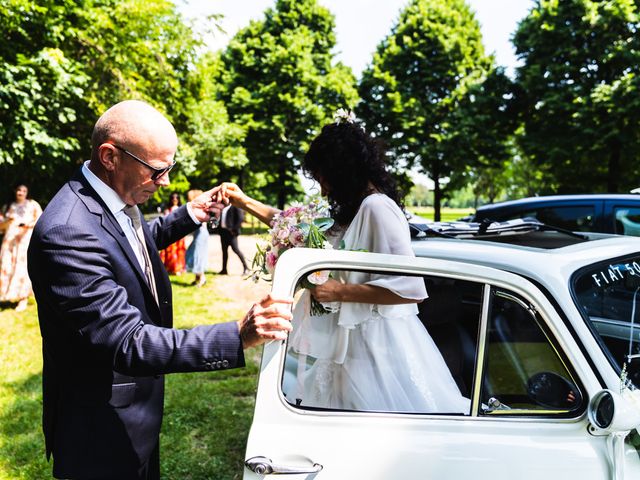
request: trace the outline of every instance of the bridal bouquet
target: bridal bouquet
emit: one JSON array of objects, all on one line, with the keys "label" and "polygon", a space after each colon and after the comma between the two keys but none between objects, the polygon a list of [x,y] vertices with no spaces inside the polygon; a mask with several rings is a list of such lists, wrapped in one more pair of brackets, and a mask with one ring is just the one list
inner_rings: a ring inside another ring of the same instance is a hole
[{"label": "bridal bouquet", "polygon": [[[288,249],[297,247],[318,248],[332,248],[324,233],[333,225],[334,221],[328,217],[328,205],[326,201],[317,199],[305,204],[296,204],[276,215],[273,220],[269,230],[270,242],[265,246],[257,245],[257,251],[253,259],[251,278],[256,282],[260,279],[271,281],[274,270],[279,257]],[[319,271],[307,276],[303,283],[303,287],[307,288],[324,283],[329,277],[329,272]],[[311,314],[322,314],[328,311],[312,297],[311,302]]]}]

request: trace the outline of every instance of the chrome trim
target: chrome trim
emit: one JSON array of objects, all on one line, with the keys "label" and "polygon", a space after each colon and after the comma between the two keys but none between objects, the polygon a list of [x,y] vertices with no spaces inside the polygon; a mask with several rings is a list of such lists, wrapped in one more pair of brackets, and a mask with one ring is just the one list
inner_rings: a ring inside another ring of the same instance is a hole
[{"label": "chrome trim", "polygon": [[308,467],[294,467],[283,465],[277,465],[273,463],[271,459],[261,456],[255,456],[245,461],[245,466],[258,475],[288,475],[311,474],[315,474],[321,471],[323,468],[322,464],[314,463]]},{"label": "chrome trim", "polygon": [[489,313],[491,294],[491,286],[485,283],[483,293],[482,308],[478,336],[478,340],[476,366],[474,376],[471,417],[479,417],[480,399],[482,384],[482,378],[484,367],[484,362]]},{"label": "chrome trim", "polygon": [[537,313],[536,308],[532,304],[528,304],[521,299],[515,296],[500,290],[495,290],[495,295],[506,299],[514,302],[518,304],[526,310],[532,315],[534,316],[534,320]]}]

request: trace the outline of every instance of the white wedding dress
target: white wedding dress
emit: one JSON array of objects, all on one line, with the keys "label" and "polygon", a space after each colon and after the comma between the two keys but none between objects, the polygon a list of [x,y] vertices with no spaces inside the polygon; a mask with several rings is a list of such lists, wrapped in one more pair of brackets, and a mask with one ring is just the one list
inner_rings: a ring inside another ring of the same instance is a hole
[{"label": "white wedding dress", "polygon": [[[310,291],[305,290],[294,309],[293,330],[290,341],[290,348],[298,358],[298,384],[293,393],[299,405],[324,408],[358,410],[433,413],[469,413],[470,401],[461,394],[440,352],[417,316],[418,310],[416,303],[393,305],[378,305],[342,302],[335,313],[317,316],[309,315]],[[350,225],[332,240],[335,246],[344,241],[344,249],[413,256],[408,225],[401,209],[385,194],[372,194],[364,199],[359,210]],[[374,285],[385,288],[404,298],[420,301],[428,296],[422,278],[348,271],[332,273],[342,282]]]}]

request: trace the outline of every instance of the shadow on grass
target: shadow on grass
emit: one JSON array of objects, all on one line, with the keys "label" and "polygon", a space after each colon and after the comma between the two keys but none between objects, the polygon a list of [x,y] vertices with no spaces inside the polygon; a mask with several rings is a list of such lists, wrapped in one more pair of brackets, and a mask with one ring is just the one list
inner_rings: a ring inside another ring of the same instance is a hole
[{"label": "shadow on grass", "polygon": [[3,396],[11,399],[2,410],[0,417],[0,477],[11,479],[42,479],[51,478],[51,467],[45,459],[44,437],[41,429],[42,407],[41,374],[35,374],[22,381],[2,384]]},{"label": "shadow on grass", "polygon": [[[252,418],[256,383],[257,365],[256,361],[257,349],[252,349],[247,354],[248,367],[219,372],[167,375],[164,424],[161,439],[161,462],[162,478],[188,480],[233,480],[242,478],[246,441]],[[4,397],[10,399],[0,411],[0,478],[11,480],[37,480],[51,478],[51,466],[45,459],[44,439],[41,428],[42,405],[41,374],[35,374],[22,381],[0,384]]]}]

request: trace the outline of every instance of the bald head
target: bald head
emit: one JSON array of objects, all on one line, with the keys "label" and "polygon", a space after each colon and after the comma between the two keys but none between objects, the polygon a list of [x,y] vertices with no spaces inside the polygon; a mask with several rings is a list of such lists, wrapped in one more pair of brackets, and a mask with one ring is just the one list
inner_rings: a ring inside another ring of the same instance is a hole
[{"label": "bald head", "polygon": [[108,109],[96,122],[92,135],[92,161],[97,158],[98,148],[104,143],[111,142],[129,147],[136,146],[144,149],[159,143],[168,146],[174,143],[174,150],[177,145],[177,136],[173,127],[163,114],[147,103],[136,100],[128,100],[119,103]]},{"label": "bald head", "polygon": [[[92,136],[92,153],[89,168],[96,176],[115,191],[126,204],[133,205],[144,202],[160,187],[170,185],[168,170],[173,166],[178,141],[176,133],[170,122],[156,109],[142,101],[129,100],[118,103],[107,110],[97,121]],[[164,168],[166,172],[158,175]]]}]

